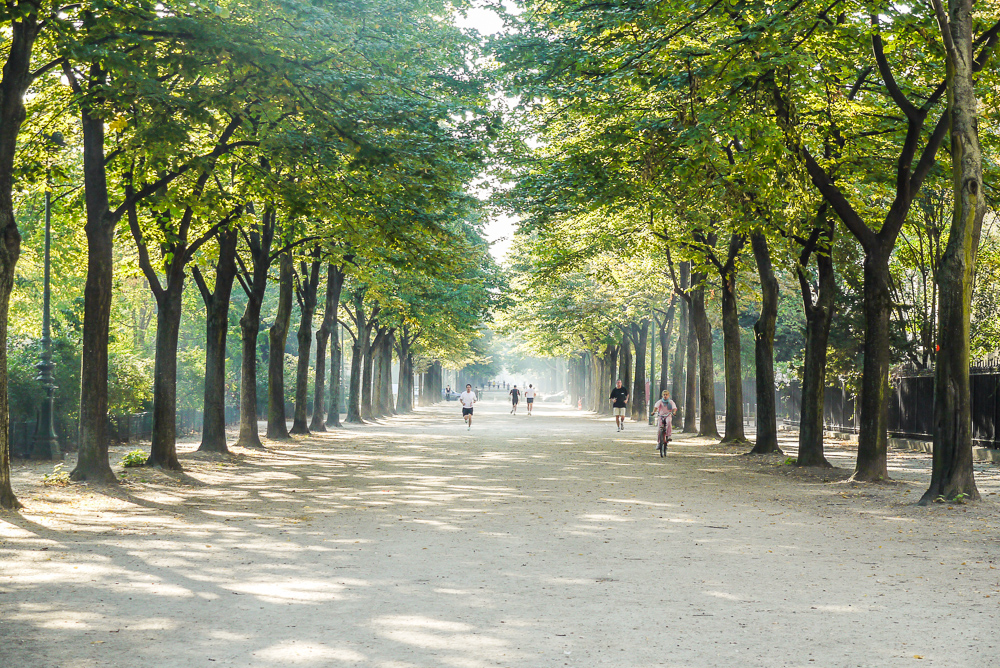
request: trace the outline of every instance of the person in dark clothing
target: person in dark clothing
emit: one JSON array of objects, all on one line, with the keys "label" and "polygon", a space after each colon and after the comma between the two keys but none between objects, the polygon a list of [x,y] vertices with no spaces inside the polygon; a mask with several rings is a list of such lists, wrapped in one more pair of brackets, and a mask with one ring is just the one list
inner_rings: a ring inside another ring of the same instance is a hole
[{"label": "person in dark clothing", "polygon": [[510,391],[509,394],[512,400],[512,407],[511,414],[515,414],[518,405],[521,392],[518,389],[516,383]]},{"label": "person in dark clothing", "polygon": [[624,425],[627,406],[627,402],[629,397],[629,391],[623,386],[623,382],[619,379],[616,384],[616,387],[612,389],[609,399],[611,401],[618,431],[624,430]]}]

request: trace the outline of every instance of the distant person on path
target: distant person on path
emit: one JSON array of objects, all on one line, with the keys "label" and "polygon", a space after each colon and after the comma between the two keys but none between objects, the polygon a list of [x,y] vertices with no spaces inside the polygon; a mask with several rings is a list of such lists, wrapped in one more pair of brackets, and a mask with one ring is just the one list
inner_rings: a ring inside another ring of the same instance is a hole
[{"label": "distant person on path", "polygon": [[617,431],[623,431],[625,419],[628,397],[629,399],[629,391],[623,386],[623,382],[619,379],[616,383],[616,387],[612,389],[609,399],[612,403],[612,406],[616,422]]},{"label": "distant person on path", "polygon": [[532,413],[533,402],[536,395],[536,391],[530,383],[528,387],[524,392],[524,396],[526,400],[527,406],[527,414],[530,416]]},{"label": "distant person on path", "polygon": [[663,390],[661,399],[656,402],[653,409],[658,421],[658,429],[663,429],[662,439],[658,438],[658,450],[661,457],[665,456],[667,445],[671,439],[672,433],[672,417],[676,413],[677,407],[675,403],[670,399],[670,392],[667,390]]},{"label": "distant person on path", "polygon": [[520,392],[515,383],[509,393],[512,401],[512,407],[511,414],[515,414],[519,401],[520,396]]},{"label": "distant person on path", "polygon": [[474,405],[478,400],[475,392],[473,392],[471,384],[467,384],[465,392],[462,393],[459,398],[461,402],[463,419],[467,422],[469,431],[471,427]]}]

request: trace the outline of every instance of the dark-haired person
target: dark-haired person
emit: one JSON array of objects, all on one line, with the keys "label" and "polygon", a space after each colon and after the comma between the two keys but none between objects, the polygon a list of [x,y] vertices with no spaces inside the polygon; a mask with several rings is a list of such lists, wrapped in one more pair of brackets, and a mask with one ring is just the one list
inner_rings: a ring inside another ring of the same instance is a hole
[{"label": "dark-haired person", "polygon": [[509,393],[512,401],[512,409],[510,413],[515,415],[521,393],[518,389],[516,384],[514,384]]},{"label": "dark-haired person", "polygon": [[463,419],[468,423],[468,430],[471,430],[473,411],[474,404],[478,401],[477,394],[473,392],[471,384],[466,384],[466,390],[459,397],[462,407],[462,411]]},{"label": "dark-haired person", "polygon": [[616,383],[616,387],[612,389],[609,399],[611,401],[618,431],[623,431],[627,406],[627,402],[629,397],[629,392],[627,388],[623,387],[623,382],[619,379]]},{"label": "dark-haired person", "polygon": [[524,396],[526,400],[527,408],[527,414],[530,416],[532,412],[533,403],[536,396],[536,390],[534,389],[532,384],[529,384],[527,389],[524,390]]}]

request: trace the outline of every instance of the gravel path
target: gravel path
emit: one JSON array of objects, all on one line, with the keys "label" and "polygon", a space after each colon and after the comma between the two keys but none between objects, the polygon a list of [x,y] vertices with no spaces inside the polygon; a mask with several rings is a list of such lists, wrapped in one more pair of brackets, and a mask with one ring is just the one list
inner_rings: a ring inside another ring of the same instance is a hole
[{"label": "gravel path", "polygon": [[466,430],[454,403],[402,418],[222,457],[183,452],[184,476],[132,468],[119,488],[41,486],[39,479],[52,465],[19,464],[13,474],[26,511],[0,514],[0,665],[4,668],[357,666],[387,668],[434,667],[675,666],[997,666],[1000,589],[997,468],[980,465],[981,504],[914,506],[928,479],[929,455],[893,453],[891,484],[860,486],[845,482],[854,454],[847,445],[832,446],[830,457],[841,469],[805,472],[784,464],[785,456],[743,457],[746,447],[724,447],[678,437],[666,459],[656,457],[653,428],[631,423],[620,435],[606,419],[540,403],[534,416],[510,416],[502,404],[479,403],[471,432]]}]

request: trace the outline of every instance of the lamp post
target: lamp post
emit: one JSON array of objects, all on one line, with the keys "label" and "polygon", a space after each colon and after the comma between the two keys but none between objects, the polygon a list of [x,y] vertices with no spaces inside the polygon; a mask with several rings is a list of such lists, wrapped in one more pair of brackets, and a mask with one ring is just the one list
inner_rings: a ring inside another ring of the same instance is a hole
[{"label": "lamp post", "polygon": [[[45,392],[40,408],[34,436],[31,455],[33,459],[63,459],[54,427],[53,403],[56,386],[54,382],[50,325],[50,260],[51,238],[51,164],[46,173],[46,188],[44,198],[44,263],[42,331],[40,361],[34,366],[39,370],[36,380],[40,382]],[[51,154],[64,144],[61,133],[55,133],[47,138],[47,151]]]}]

